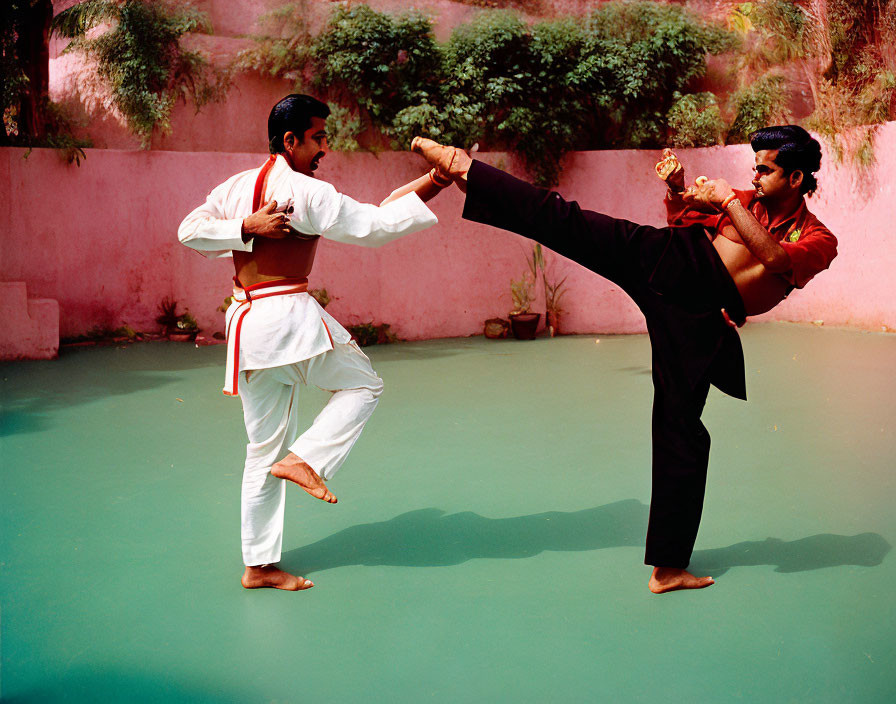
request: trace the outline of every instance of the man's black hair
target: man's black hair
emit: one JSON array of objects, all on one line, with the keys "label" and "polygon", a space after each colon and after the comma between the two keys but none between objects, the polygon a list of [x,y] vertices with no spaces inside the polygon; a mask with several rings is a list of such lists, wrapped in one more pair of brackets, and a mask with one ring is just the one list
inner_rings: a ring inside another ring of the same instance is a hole
[{"label": "man's black hair", "polygon": [[300,141],[304,134],[311,126],[312,117],[325,119],[330,115],[330,109],[326,104],[310,96],[301,94],[292,94],[285,97],[274,106],[269,116],[268,125],[269,148],[272,154],[285,152],[283,138],[286,132],[292,131]]},{"label": "man's black hair", "polygon": [[812,195],[818,185],[813,173],[819,170],[821,161],[821,146],[805,129],[795,125],[783,125],[763,128],[755,131],[749,136],[752,149],[756,152],[763,150],[779,150],[773,162],[781,167],[787,176],[798,170],[802,173],[803,179],[800,188],[800,193]]}]

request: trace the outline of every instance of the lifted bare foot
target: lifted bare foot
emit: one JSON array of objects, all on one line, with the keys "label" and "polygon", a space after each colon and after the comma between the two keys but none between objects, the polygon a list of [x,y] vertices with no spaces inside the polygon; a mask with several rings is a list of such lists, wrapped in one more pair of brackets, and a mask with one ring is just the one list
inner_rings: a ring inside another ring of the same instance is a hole
[{"label": "lifted bare foot", "polygon": [[292,591],[304,590],[314,586],[313,582],[302,577],[290,574],[272,565],[247,566],[241,581],[243,587],[248,589],[263,588],[273,588]]},{"label": "lifted bare foot", "polygon": [[272,466],[271,473],[275,477],[288,480],[295,483],[308,493],[314,497],[330,503],[337,503],[337,498],[327,488],[320,476],[306,463],[293,453],[289,453],[285,458]]},{"label": "lifted bare foot", "polygon": [[455,181],[463,190],[472,159],[460,148],[442,145],[432,140],[418,136],[413,139],[411,145],[411,150],[420,154],[436,169],[441,177]]},{"label": "lifted bare foot", "polygon": [[655,567],[648,584],[650,591],[657,594],[682,589],[702,589],[715,583],[712,577],[697,577],[685,570],[680,568]]}]

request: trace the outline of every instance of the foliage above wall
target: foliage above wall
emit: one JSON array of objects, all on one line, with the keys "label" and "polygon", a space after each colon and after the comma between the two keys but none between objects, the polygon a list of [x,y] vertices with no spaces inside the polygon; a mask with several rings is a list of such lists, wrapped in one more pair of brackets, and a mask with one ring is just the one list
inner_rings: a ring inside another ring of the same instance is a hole
[{"label": "foliage above wall", "polygon": [[[171,111],[178,97],[189,98],[197,108],[223,95],[226,85],[199,53],[182,48],[180,40],[187,33],[212,31],[207,17],[189,6],[181,7],[173,3],[144,0],[86,0],[60,13],[53,19],[53,30],[60,36],[72,39],[64,52],[81,51],[96,62],[99,76],[108,83],[113,103],[125,118],[131,131],[140,138],[144,148],[148,147],[154,132],[169,133]],[[99,34],[89,31],[103,24],[110,24],[111,28]]]},{"label": "foliage above wall", "polygon": [[[678,6],[650,1],[615,1],[602,4],[585,17],[528,23],[509,10],[489,10],[455,29],[446,44],[435,41],[431,19],[414,12],[393,16],[362,5],[336,6],[324,31],[314,36],[307,31],[302,5],[289,5],[273,14],[279,34],[258,39],[258,47],[242,54],[237,65],[293,80],[298,88],[323,94],[335,104],[330,126],[334,148],[406,148],[415,133],[466,147],[508,150],[517,154],[541,184],[557,181],[562,157],[572,149],[696,146],[743,142],[755,128],[788,121],[795,74],[802,72],[811,89],[814,112],[803,124],[835,139],[850,128],[896,118],[896,0],[761,0],[732,5],[713,22]],[[696,81],[705,73],[707,55],[724,53],[736,90],[723,96],[699,90]],[[860,159],[869,157],[868,131],[857,149]]]},{"label": "foliage above wall", "polygon": [[873,160],[873,136],[876,125],[896,118],[896,0],[806,0],[799,2],[784,0],[759,0],[740,4],[730,14],[729,23],[745,40],[734,64],[742,86],[736,101],[737,117],[728,138],[741,139],[752,129],[786,119],[785,73],[790,68],[796,68],[811,93],[813,112],[803,122],[804,126],[826,136],[839,156],[848,156],[865,166]]},{"label": "foliage above wall", "polygon": [[729,49],[734,41],[732,33],[704,22],[679,7],[649,2],[612,2],[599,6],[583,22],[571,19],[529,25],[510,11],[489,11],[456,28],[446,44],[435,41],[431,19],[414,12],[397,15],[377,12],[364,5],[336,7],[324,32],[311,37],[296,6],[286,7],[275,15],[280,36],[260,38],[258,47],[241,55],[238,65],[295,80],[298,88],[312,88],[340,105],[332,120],[333,146],[378,145],[370,131],[383,135],[392,147],[407,148],[415,133],[458,145],[510,150],[518,154],[541,183],[554,183],[558,177],[562,157],[572,149],[653,146],[665,143],[669,135],[668,114],[675,104],[674,92],[686,95],[689,82],[705,71],[705,55]]}]

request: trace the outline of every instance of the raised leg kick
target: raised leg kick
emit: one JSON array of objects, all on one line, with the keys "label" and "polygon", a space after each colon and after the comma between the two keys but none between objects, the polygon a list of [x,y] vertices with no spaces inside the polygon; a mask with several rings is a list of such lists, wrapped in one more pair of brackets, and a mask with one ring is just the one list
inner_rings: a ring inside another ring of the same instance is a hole
[{"label": "raised leg kick", "polygon": [[[820,145],[798,126],[762,129],[750,137],[756,158],[753,192],[735,191],[723,180],[700,177],[691,188],[684,188],[684,169],[668,149],[656,171],[669,185],[666,201],[670,227],[656,228],[589,211],[551,191],[538,188],[471,158],[461,150],[417,137],[411,147],[435,168],[442,179],[453,181],[466,195],[462,217],[529,237],[614,282],[634,300],[645,317],[652,348],[652,376],[655,390],[652,429],[652,496],[644,563],[654,566],[647,588],[654,593],[704,588],[715,583],[711,577],[698,577],[687,571],[701,518],[710,446],[709,435],[700,419],[710,384],[737,398],[746,399],[742,348],[736,330],[748,316],[765,312],[828,265],[836,254],[836,239],[805,208],[802,195],[815,187],[813,173],[820,165]],[[787,157],[778,160],[779,148]]]}]

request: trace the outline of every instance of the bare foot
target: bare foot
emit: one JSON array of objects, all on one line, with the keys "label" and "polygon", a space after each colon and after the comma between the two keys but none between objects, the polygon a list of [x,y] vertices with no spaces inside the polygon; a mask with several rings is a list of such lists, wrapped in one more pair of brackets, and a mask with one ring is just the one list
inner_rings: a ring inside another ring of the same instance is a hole
[{"label": "bare foot", "polygon": [[247,566],[241,581],[243,587],[248,589],[265,588],[273,588],[292,591],[304,590],[314,586],[313,582],[302,577],[290,574],[272,565]]},{"label": "bare foot", "polygon": [[682,589],[702,589],[715,583],[712,577],[697,577],[685,570],[680,568],[655,567],[648,584],[650,591],[657,594]]},{"label": "bare foot", "polygon": [[271,473],[275,477],[288,480],[295,483],[308,493],[314,497],[330,503],[337,503],[337,498],[327,488],[320,476],[306,463],[293,453],[289,453],[285,458],[272,466]]},{"label": "bare foot", "polygon": [[473,160],[461,149],[454,147],[442,145],[432,140],[418,136],[414,138],[411,144],[411,150],[420,154],[433,166],[437,169],[439,175],[456,183],[464,190],[468,171]]}]

